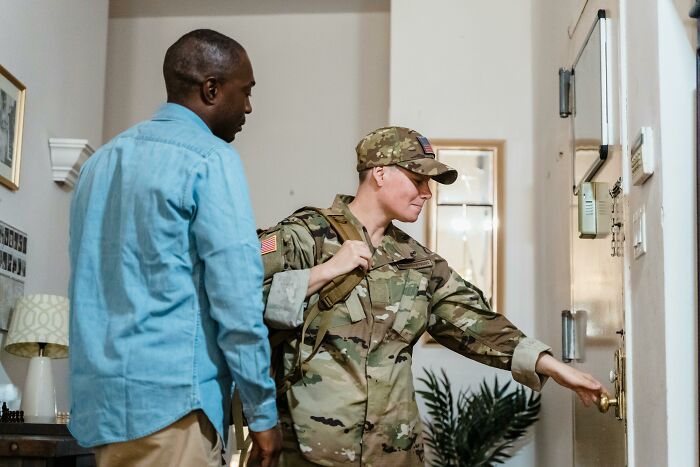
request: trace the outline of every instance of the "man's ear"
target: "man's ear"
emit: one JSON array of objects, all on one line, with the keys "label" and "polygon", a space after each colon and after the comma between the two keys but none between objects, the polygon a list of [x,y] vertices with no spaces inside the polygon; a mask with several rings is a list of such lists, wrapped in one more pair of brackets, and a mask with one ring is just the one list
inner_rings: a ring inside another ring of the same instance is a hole
[{"label": "man's ear", "polygon": [[219,84],[218,80],[214,77],[209,77],[203,81],[200,86],[201,94],[203,102],[208,105],[213,105],[215,102],[219,94]]},{"label": "man's ear", "polygon": [[384,185],[385,175],[386,171],[384,166],[380,166],[372,168],[372,175],[374,179],[376,184],[380,187]]}]

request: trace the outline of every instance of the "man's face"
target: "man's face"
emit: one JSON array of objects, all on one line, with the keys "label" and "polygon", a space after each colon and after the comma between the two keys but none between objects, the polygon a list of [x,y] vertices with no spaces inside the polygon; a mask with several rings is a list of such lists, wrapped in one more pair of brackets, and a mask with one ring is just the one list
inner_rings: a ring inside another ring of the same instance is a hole
[{"label": "man's face", "polygon": [[405,222],[415,222],[420,214],[425,202],[431,198],[432,194],[429,187],[430,176],[417,174],[398,166],[386,166],[384,172],[384,183],[379,192],[380,202],[390,218]]},{"label": "man's face", "polygon": [[220,94],[212,129],[214,134],[227,142],[233,141],[237,133],[241,131],[246,119],[245,115],[253,112],[250,100],[252,89],[255,84],[252,67],[247,54],[243,52],[237,67],[222,84],[219,89]]}]

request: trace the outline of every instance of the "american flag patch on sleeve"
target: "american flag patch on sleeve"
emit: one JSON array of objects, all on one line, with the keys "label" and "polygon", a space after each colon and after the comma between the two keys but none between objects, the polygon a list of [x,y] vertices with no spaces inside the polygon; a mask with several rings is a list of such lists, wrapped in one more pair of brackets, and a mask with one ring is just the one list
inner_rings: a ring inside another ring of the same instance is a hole
[{"label": "american flag patch on sleeve", "polygon": [[275,234],[261,241],[261,255],[265,255],[265,254],[277,251],[277,238],[276,234]]}]

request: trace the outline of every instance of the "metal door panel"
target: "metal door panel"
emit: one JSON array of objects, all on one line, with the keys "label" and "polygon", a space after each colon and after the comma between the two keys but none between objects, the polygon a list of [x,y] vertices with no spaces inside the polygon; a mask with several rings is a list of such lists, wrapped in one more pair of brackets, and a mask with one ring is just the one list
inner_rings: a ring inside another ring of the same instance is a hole
[{"label": "metal door panel", "polygon": [[[571,218],[571,247],[572,311],[577,312],[579,321],[585,314],[585,335],[583,339],[581,361],[572,364],[580,369],[591,374],[613,391],[609,378],[610,371],[614,366],[614,353],[623,343],[622,334],[624,314],[623,287],[623,258],[611,256],[611,237],[600,239],[578,239],[577,197],[571,197],[574,201]],[[574,405],[574,463],[576,467],[599,466],[612,467],[625,465],[625,425],[615,417],[613,409],[602,415],[596,408],[586,407],[576,398]],[[615,151],[596,177],[596,181],[608,182],[611,188],[620,176],[620,155]]]}]

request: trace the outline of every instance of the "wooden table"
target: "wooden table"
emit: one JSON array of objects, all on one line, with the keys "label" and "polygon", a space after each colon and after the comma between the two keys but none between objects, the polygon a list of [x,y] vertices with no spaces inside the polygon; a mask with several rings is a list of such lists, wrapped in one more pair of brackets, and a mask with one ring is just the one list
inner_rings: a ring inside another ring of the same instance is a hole
[{"label": "wooden table", "polygon": [[9,423],[0,423],[0,467],[95,467],[94,456],[90,450],[79,446],[68,430],[65,424]]}]

